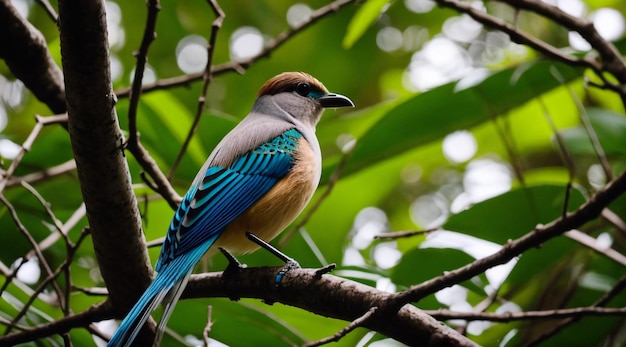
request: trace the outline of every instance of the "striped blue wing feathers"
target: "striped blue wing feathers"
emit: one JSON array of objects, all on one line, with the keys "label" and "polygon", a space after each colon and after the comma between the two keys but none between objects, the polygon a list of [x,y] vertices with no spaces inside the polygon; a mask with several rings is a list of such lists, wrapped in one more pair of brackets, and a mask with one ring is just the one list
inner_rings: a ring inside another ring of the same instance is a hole
[{"label": "striped blue wing feathers", "polygon": [[288,173],[292,166],[298,142],[302,135],[296,129],[291,129],[234,160],[228,168],[218,167],[208,167],[202,180],[195,182],[184,197],[171,222],[156,267],[157,275],[151,284],[125,318],[107,346],[130,346],[151,313],[162,301],[168,302],[156,336],[159,340],[169,316],[195,265],[222,233],[226,226],[250,207],[264,195],[282,178]]},{"label": "striped blue wing feathers", "polygon": [[297,130],[291,129],[250,151],[238,158],[227,168],[217,167],[208,167],[202,180],[198,181],[189,189],[172,220],[155,270],[159,272],[162,266],[178,256],[187,252],[217,235],[221,234],[226,226],[250,207],[264,195],[283,177],[288,173],[293,164],[293,156],[297,148],[298,140],[303,136]]}]

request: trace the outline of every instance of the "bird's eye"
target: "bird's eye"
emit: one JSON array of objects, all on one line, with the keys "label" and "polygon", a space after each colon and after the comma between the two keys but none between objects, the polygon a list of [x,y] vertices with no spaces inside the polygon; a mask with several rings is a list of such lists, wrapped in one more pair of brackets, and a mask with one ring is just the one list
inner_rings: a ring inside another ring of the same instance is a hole
[{"label": "bird's eye", "polygon": [[304,96],[308,96],[309,92],[310,94],[311,89],[310,85],[308,83],[300,82],[302,83],[298,83],[296,87],[296,91],[299,95]]}]

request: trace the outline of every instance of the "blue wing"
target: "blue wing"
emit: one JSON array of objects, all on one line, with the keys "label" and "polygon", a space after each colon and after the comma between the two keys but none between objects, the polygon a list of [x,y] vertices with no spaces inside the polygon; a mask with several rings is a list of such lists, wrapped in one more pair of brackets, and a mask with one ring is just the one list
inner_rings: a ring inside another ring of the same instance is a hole
[{"label": "blue wing", "polygon": [[302,135],[296,129],[290,129],[266,143],[238,158],[228,168],[216,167],[210,167],[206,170],[204,178],[189,189],[171,222],[156,268],[157,273],[166,264],[181,254],[188,252],[208,240],[215,240],[215,236],[221,234],[226,226],[250,207],[264,195],[291,169],[293,162],[293,154]]}]

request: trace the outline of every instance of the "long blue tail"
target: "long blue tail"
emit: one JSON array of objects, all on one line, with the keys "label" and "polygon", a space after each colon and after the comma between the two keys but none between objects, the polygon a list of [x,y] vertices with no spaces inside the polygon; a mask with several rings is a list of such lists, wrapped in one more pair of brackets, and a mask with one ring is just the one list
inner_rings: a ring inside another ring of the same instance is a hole
[{"label": "long blue tail", "polygon": [[202,257],[213,243],[217,237],[215,237],[202,245],[172,260],[163,266],[153,281],[121,323],[119,327],[107,345],[109,347],[130,347],[152,312],[160,303],[164,303],[165,309],[159,326],[154,344],[158,346],[167,322],[179,298],[183,291],[195,265]]}]

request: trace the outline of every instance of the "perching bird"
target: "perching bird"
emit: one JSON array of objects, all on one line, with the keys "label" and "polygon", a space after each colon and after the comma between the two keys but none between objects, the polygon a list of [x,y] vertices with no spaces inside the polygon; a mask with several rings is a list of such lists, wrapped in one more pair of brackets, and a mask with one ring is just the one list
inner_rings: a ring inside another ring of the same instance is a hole
[{"label": "perching bird", "polygon": [[196,264],[213,245],[241,254],[255,250],[259,246],[246,238],[247,231],[269,242],[294,220],[310,200],[319,182],[321,171],[321,153],[314,129],[325,108],[354,107],[352,101],[344,96],[330,93],[317,79],[303,72],[285,72],[274,77],[263,85],[249,115],[221,140],[200,170],[173,217],[156,265],[156,277],[123,321],[107,346],[130,346],[151,313],[160,303],[164,303],[164,312],[159,324],[154,344],[158,345],[168,319]]}]

